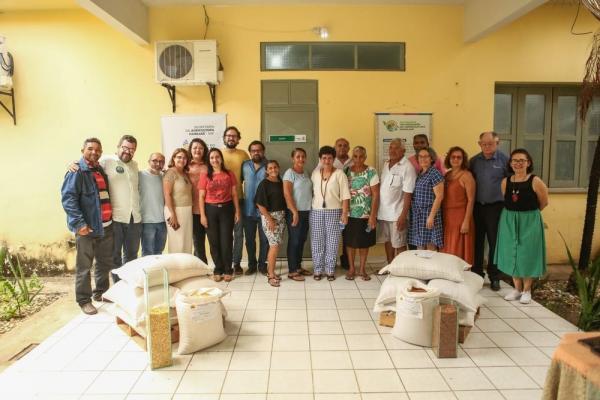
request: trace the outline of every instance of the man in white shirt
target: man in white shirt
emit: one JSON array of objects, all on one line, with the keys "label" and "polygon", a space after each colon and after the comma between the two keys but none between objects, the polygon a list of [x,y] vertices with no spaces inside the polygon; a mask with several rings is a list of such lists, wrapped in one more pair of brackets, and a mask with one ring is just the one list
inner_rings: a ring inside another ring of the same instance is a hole
[{"label": "man in white shirt", "polygon": [[416,172],[409,160],[405,156],[405,145],[401,139],[393,139],[389,145],[389,160],[385,162],[381,175],[380,194],[380,204],[378,214],[378,225],[377,230],[379,237],[379,242],[385,242],[385,247],[387,262],[390,263],[397,254],[406,250],[407,246],[408,216],[416,179]]},{"label": "man in white shirt", "polygon": [[167,231],[164,214],[164,203],[163,184],[162,180],[165,157],[159,152],[151,154],[148,161],[149,169],[139,172],[140,209],[142,217],[142,234],[141,238],[142,256],[150,255],[161,254],[164,249],[167,237]]},{"label": "man in white shirt", "polygon": [[[137,162],[133,160],[137,145],[137,140],[132,135],[124,135],[119,142],[116,154],[107,156],[100,161],[108,177],[109,185],[109,191],[113,212],[114,246],[113,259],[116,269],[127,262],[136,259],[139,249],[142,229],[139,194],[138,178],[139,172]],[[113,282],[119,281],[118,277],[113,274]]]}]

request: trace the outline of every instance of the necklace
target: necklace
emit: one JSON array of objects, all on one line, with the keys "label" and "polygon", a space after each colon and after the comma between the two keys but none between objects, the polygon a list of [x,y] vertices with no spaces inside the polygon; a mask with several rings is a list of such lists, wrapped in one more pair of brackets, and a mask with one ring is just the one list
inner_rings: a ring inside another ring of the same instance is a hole
[{"label": "necklace", "polygon": [[[512,190],[511,199],[513,203],[514,203],[518,202],[519,198],[519,189],[513,184],[512,186]],[[511,183],[517,183],[517,177],[513,175],[513,179],[510,181],[513,182]],[[523,182],[525,181],[521,181],[519,182]]]},{"label": "necklace", "polygon": [[[326,207],[325,195],[327,191],[327,186],[332,173],[331,171],[330,175],[326,178],[324,178],[323,171],[323,169],[321,169],[321,175],[320,190],[323,200],[322,204],[322,208],[325,209]],[[325,181],[325,189],[323,189],[323,181]]]}]

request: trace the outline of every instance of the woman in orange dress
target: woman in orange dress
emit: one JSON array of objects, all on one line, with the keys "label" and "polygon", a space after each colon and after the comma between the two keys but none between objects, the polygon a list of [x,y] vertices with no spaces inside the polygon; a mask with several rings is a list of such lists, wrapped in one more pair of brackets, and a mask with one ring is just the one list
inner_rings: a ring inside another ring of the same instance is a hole
[{"label": "woman in orange dress", "polygon": [[475,181],[468,167],[468,156],[462,148],[457,146],[449,149],[444,162],[445,167],[449,169],[445,175],[445,193],[442,206],[444,233],[444,246],[440,251],[458,256],[472,265],[474,254],[474,238],[475,228],[472,216],[475,199]]}]

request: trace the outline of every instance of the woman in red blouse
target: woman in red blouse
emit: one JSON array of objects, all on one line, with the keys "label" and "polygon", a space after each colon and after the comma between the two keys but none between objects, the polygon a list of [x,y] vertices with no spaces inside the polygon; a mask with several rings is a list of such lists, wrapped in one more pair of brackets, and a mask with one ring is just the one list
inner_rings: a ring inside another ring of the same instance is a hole
[{"label": "woman in red blouse", "polygon": [[199,195],[199,204],[201,219],[201,223],[207,230],[210,248],[211,256],[215,265],[214,272],[214,280],[219,283],[222,279],[228,282],[232,280],[233,227],[240,219],[239,203],[236,188],[237,182],[234,174],[226,169],[220,149],[213,148],[208,153],[209,163],[207,173],[201,175],[198,185]]}]

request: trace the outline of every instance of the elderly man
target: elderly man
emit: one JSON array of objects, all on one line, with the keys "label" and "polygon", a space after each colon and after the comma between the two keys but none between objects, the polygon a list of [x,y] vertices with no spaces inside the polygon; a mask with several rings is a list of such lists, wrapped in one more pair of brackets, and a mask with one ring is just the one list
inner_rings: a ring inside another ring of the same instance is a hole
[{"label": "elderly man", "polygon": [[[248,148],[251,158],[243,162],[242,167],[242,177],[244,197],[243,216],[243,221],[245,240],[248,259],[248,269],[245,274],[249,275],[254,274],[258,269],[263,275],[267,275],[267,252],[269,247],[267,238],[262,228],[261,217],[254,200],[259,183],[266,177],[266,169],[267,161],[264,156],[265,148],[262,142],[256,140],[251,142]],[[257,261],[256,250],[256,241],[257,229],[259,236],[259,255]]]},{"label": "elderly man", "polygon": [[[82,150],[82,157],[79,162],[79,167],[75,172],[69,171],[65,176],[61,191],[62,205],[67,215],[67,223],[69,228],[76,236],[76,277],[75,284],[76,300],[84,313],[90,315],[96,314],[97,310],[91,302],[91,298],[97,301],[102,301],[102,295],[109,287],[109,280],[108,276],[113,267],[112,253],[114,244],[113,239],[112,208],[108,188],[108,178],[98,161],[102,153],[102,144],[97,138],[90,138],[85,140]],[[92,293],[90,274],[94,260],[96,261],[94,271],[95,288]]]},{"label": "elderly man", "polygon": [[[234,126],[230,126],[225,129],[223,137],[224,145],[222,151],[225,167],[234,173],[237,183],[241,182],[241,177],[242,163],[250,158],[244,150],[236,149],[241,139],[241,132]],[[243,231],[243,216],[234,226],[233,256],[232,258],[234,274],[240,275],[244,272],[241,267],[242,252],[244,236]],[[242,185],[236,185],[238,197],[240,202],[240,209],[243,209],[243,200]]]},{"label": "elderly man", "polygon": [[164,202],[163,182],[162,182],[165,159],[164,155],[157,152],[150,155],[148,162],[149,167],[145,170],[139,172],[140,209],[142,217],[142,235],[141,240],[142,256],[151,255],[162,254],[164,249],[167,237],[167,230],[164,215]]},{"label": "elderly man", "polygon": [[395,256],[407,248],[407,220],[416,179],[416,174],[415,170],[405,155],[405,145],[401,139],[393,139],[389,145],[389,160],[385,162],[381,173],[380,196],[380,204],[378,212],[378,225],[377,230],[379,237],[379,242],[384,242],[387,262],[391,262]]},{"label": "elderly man", "polygon": [[483,269],[484,249],[486,237],[489,249],[487,261],[487,270],[492,290],[496,291],[500,290],[499,278],[499,271],[494,263],[494,257],[498,226],[501,213],[504,206],[504,199],[501,189],[501,183],[504,177],[508,176],[508,156],[498,149],[499,139],[496,132],[484,132],[480,134],[478,143],[482,151],[470,159],[470,168],[476,181],[476,200],[473,213],[475,225],[475,245],[474,264],[471,271],[485,277]]}]

